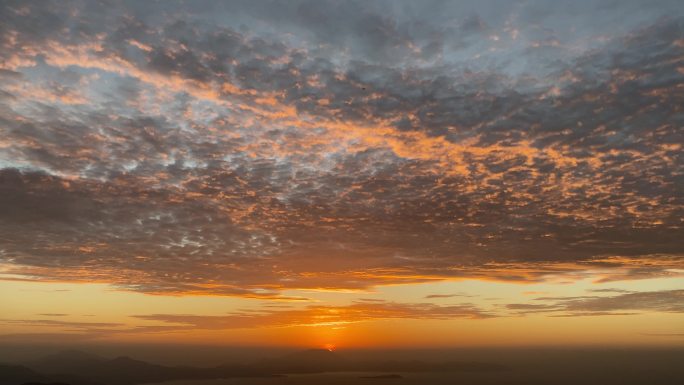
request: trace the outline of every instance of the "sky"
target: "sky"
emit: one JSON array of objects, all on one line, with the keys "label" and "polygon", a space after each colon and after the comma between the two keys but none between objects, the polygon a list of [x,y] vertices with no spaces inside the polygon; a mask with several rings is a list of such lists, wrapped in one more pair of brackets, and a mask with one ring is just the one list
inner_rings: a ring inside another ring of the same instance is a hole
[{"label": "sky", "polygon": [[684,346],[684,8],[679,0],[477,1],[2,1],[0,10],[0,342],[167,342],[228,345],[343,348],[392,347],[635,345]]}]

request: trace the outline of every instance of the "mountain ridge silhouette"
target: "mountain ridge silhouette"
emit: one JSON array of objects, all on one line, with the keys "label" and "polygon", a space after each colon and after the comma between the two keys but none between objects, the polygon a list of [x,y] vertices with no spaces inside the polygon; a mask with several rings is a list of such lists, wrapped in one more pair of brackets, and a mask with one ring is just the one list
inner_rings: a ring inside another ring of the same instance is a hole
[{"label": "mountain ridge silhouette", "polygon": [[361,371],[392,372],[461,371],[491,371],[508,370],[504,366],[485,363],[450,362],[432,363],[417,361],[353,361],[335,352],[324,349],[308,349],[246,364],[228,364],[207,368],[202,368],[183,366],[167,366],[145,362],[128,356],[120,356],[108,359],[80,351],[70,350],[55,353],[21,366],[0,365],[0,379],[8,378],[0,383],[4,385],[21,385],[27,383],[64,383],[70,385],[129,385],[176,380],[222,379],[242,377],[273,377],[301,373],[345,372]]}]

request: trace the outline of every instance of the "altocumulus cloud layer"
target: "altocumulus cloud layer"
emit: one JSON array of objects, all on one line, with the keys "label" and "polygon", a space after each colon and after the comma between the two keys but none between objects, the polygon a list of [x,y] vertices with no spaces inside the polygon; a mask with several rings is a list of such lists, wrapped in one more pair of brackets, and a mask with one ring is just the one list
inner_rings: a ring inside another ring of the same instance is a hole
[{"label": "altocumulus cloud layer", "polygon": [[[575,277],[602,271],[602,281],[670,276],[684,268],[684,182],[682,152],[684,137],[684,10],[678,1],[604,1],[488,1],[468,6],[452,2],[315,1],[261,2],[1,2],[0,15],[0,254],[5,279],[97,281],[150,293],[204,293],[279,298],[285,288],[357,289],[376,285],[465,277],[525,281],[566,274]],[[591,298],[548,303],[535,310],[591,312],[598,306]],[[436,309],[469,317],[485,317],[474,309]],[[307,323],[308,312],[276,314]],[[406,309],[386,304],[400,318]],[[612,310],[632,309],[610,302]]]}]

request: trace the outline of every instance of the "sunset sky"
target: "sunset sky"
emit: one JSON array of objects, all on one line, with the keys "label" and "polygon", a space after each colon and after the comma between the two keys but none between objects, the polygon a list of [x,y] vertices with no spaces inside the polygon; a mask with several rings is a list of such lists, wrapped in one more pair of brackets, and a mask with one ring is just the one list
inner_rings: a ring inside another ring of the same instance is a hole
[{"label": "sunset sky", "polygon": [[680,0],[476,1],[242,1],[0,1],[0,342],[168,342],[221,345],[340,348],[393,347],[635,345],[684,346],[684,8]]}]

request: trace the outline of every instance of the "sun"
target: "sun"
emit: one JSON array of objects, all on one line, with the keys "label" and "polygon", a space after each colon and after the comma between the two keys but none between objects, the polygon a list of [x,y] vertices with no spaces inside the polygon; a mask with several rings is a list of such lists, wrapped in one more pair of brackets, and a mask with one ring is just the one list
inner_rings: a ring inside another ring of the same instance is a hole
[{"label": "sun", "polygon": [[324,345],[324,349],[325,349],[331,352],[335,350],[336,348],[337,347],[333,344],[326,344]]}]

